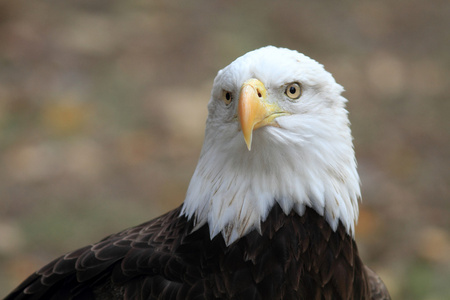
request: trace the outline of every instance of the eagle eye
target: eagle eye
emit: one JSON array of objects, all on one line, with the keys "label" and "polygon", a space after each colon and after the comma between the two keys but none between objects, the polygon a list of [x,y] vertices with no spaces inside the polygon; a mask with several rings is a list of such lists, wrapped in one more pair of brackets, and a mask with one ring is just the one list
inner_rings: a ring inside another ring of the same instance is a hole
[{"label": "eagle eye", "polygon": [[224,90],[223,93],[222,98],[222,100],[226,106],[230,105],[233,99],[233,96],[231,92],[227,91]]},{"label": "eagle eye", "polygon": [[285,93],[289,98],[294,100],[299,98],[300,97],[302,93],[302,89],[300,84],[298,83],[290,83],[286,88]]}]

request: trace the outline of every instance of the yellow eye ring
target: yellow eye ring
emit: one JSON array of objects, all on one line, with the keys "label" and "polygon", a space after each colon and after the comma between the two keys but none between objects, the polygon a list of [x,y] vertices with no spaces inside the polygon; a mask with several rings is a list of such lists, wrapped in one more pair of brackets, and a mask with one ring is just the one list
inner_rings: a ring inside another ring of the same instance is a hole
[{"label": "yellow eye ring", "polygon": [[231,92],[227,91],[224,90],[223,93],[222,98],[222,100],[226,106],[230,105],[233,99],[233,96]]},{"label": "yellow eye ring", "polygon": [[300,97],[302,93],[302,89],[300,84],[298,83],[290,83],[286,88],[285,93],[289,98],[294,99],[294,100],[299,98]]}]

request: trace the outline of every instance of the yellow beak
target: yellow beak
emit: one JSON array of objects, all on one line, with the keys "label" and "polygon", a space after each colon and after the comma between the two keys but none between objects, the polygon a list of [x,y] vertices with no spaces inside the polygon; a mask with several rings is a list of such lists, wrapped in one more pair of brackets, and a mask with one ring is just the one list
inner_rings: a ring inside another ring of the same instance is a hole
[{"label": "yellow beak", "polygon": [[263,83],[256,79],[249,79],[242,85],[239,97],[238,110],[238,114],[241,127],[244,137],[246,143],[249,151],[251,150],[252,136],[253,130],[269,125],[279,127],[279,125],[273,120],[280,115],[285,115],[277,104],[272,104],[267,102],[267,92]]}]

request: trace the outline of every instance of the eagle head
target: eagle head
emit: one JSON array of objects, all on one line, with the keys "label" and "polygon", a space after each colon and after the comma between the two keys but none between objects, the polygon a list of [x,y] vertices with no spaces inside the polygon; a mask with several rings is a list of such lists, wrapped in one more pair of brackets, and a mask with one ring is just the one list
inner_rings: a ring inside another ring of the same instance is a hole
[{"label": "eagle head", "polygon": [[249,52],[218,72],[214,82],[209,103],[204,142],[199,161],[189,186],[183,207],[182,214],[195,219],[196,229],[208,223],[211,237],[221,233],[228,245],[252,230],[260,230],[260,223],[265,220],[271,208],[278,202],[286,215],[293,210],[301,216],[307,206],[311,207],[324,216],[334,230],[340,221],[350,234],[354,234],[354,227],[357,220],[360,188],[347,111],[345,107],[346,99],[340,95],[344,90],[318,62],[296,51],[270,46]]}]

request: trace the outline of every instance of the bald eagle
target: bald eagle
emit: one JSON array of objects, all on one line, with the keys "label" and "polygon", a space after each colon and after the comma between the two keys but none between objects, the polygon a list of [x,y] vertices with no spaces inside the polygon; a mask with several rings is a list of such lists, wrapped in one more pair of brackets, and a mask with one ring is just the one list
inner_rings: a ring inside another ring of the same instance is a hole
[{"label": "bald eagle", "polygon": [[153,220],[109,236],[98,242],[59,257],[29,277],[7,296],[6,300],[19,299],[384,299],[391,299],[379,277],[361,262],[354,238],[360,188],[345,98],[341,96],[343,89],[319,63],[296,51],[268,46],[245,54],[220,71],[215,78],[209,104],[203,148],[183,205]]}]

